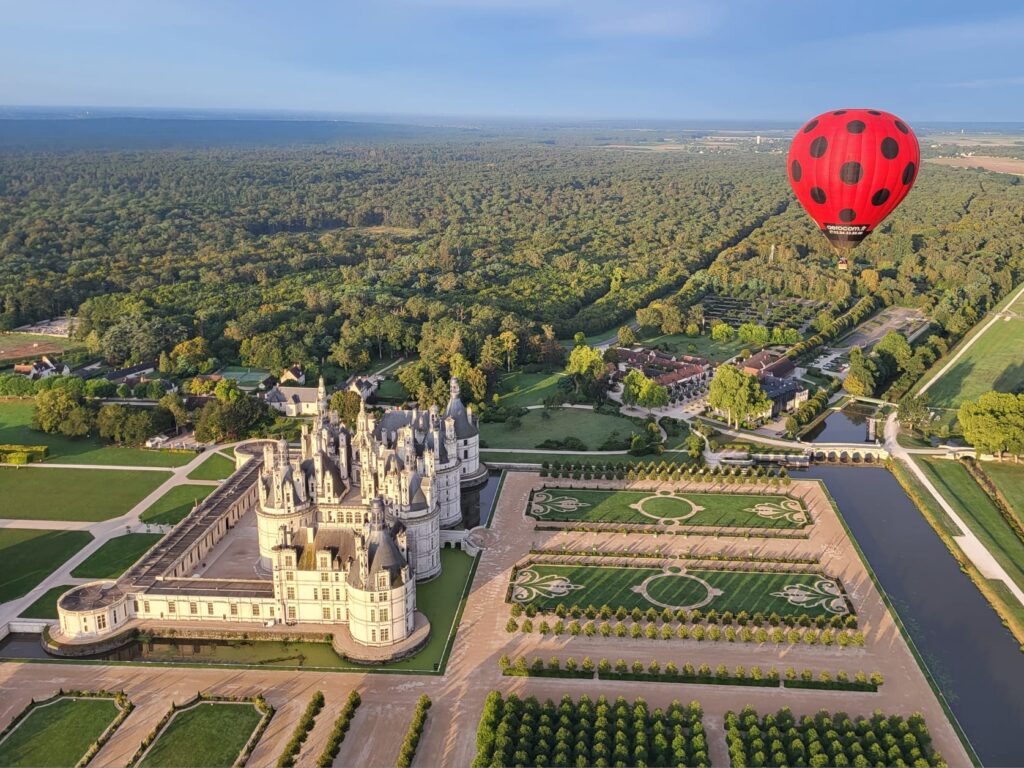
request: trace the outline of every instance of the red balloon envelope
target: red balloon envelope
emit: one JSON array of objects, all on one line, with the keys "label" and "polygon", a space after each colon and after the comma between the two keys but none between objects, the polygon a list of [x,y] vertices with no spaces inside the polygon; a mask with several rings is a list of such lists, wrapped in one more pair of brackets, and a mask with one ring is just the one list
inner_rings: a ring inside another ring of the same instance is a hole
[{"label": "red balloon envelope", "polygon": [[870,109],[842,109],[821,114],[804,125],[792,141],[789,153],[789,179],[800,203],[836,248],[848,250],[860,242],[898,206],[914,184],[920,167],[920,149],[914,133],[906,123],[891,113]]}]

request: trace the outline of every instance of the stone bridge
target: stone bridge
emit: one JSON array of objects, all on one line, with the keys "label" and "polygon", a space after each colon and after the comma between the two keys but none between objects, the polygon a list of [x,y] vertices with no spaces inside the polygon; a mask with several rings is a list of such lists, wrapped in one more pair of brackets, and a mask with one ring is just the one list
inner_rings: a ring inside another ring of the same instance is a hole
[{"label": "stone bridge", "polygon": [[815,443],[806,446],[807,455],[815,462],[879,464],[885,462],[890,456],[889,452],[884,446],[867,443]]}]

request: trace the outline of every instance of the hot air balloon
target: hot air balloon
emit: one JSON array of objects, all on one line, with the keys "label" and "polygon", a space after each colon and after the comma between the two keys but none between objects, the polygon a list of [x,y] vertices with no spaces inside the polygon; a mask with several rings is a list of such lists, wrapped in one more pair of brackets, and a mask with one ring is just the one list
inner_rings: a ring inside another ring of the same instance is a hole
[{"label": "hot air balloon", "polygon": [[788,159],[790,183],[800,203],[840,254],[856,246],[901,203],[915,182],[920,166],[920,151],[916,136],[906,123],[891,113],[872,109],[842,109],[824,113],[807,122],[797,133],[791,144]]}]

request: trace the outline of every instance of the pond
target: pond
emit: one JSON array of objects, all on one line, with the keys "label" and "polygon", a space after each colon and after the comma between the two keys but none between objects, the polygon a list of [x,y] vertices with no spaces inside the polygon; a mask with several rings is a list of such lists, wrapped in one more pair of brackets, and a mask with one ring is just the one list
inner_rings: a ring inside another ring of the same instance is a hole
[{"label": "pond", "polygon": [[824,479],[848,524],[965,733],[984,764],[994,766],[1024,765],[1024,743],[1019,730],[1024,722],[1024,654],[996,614],[904,492],[892,474],[881,468],[851,468],[816,466],[794,476]]},{"label": "pond", "polygon": [[861,403],[853,403],[831,413],[802,435],[802,441],[809,442],[846,443],[868,442],[868,420],[875,412],[875,406]]},{"label": "pond", "polygon": [[486,484],[475,490],[463,491],[461,499],[463,520],[463,526],[468,529],[481,525],[486,526],[492,513],[496,496],[501,480],[501,472],[491,470],[488,476]]}]

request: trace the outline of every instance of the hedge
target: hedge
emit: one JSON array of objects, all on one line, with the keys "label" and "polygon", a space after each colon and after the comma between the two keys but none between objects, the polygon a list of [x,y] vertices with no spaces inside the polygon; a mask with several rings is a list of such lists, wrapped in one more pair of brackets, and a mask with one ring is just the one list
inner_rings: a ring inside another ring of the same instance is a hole
[{"label": "hedge", "polygon": [[399,756],[396,764],[398,768],[410,768],[425,725],[428,711],[431,705],[431,699],[425,694],[418,699],[416,709],[413,714],[413,718],[400,750]]},{"label": "hedge", "polygon": [[331,768],[341,746],[350,727],[352,719],[361,703],[361,697],[357,691],[352,691],[334,724],[323,751],[317,761],[318,768]]},{"label": "hedge", "polygon": [[318,690],[314,694],[298,722],[291,737],[277,763],[277,768],[289,768],[295,764],[295,759],[313,727],[317,716],[324,706],[324,694]]}]

